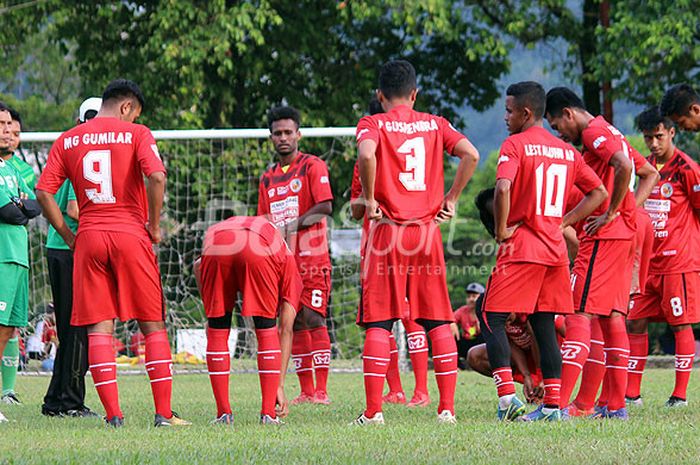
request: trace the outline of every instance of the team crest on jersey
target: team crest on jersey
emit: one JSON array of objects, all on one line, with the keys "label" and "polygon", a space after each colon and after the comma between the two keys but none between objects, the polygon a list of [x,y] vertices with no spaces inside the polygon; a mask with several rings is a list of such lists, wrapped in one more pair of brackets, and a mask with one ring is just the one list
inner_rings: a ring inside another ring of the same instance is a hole
[{"label": "team crest on jersey", "polygon": [[664,183],[661,187],[660,191],[662,196],[666,198],[670,198],[673,194],[673,186],[669,183]]},{"label": "team crest on jersey", "polygon": [[302,182],[300,179],[296,178],[290,182],[289,187],[293,193],[297,193],[301,190],[302,186]]},{"label": "team crest on jersey", "polygon": [[275,193],[275,189],[273,188],[272,188],[268,190],[268,197],[271,198],[273,197]]}]

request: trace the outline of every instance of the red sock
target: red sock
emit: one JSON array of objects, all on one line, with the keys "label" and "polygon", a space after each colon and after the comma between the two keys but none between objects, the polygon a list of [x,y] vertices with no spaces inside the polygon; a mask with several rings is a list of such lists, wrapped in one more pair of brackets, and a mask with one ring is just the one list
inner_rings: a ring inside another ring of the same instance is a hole
[{"label": "red sock", "polygon": [[515,388],[513,380],[512,371],[510,366],[503,367],[497,368],[492,371],[492,376],[494,380],[497,390],[498,396],[501,397],[508,395],[515,395]]},{"label": "red sock", "polygon": [[394,335],[391,332],[390,337],[390,360],[387,375],[386,377],[389,388],[389,392],[403,392],[400,376],[398,361],[398,350]]},{"label": "red sock", "polygon": [[97,393],[105,409],[107,420],[116,417],[123,417],[119,404],[119,398],[116,374],[116,365],[113,347],[113,337],[111,334],[99,333],[89,333],[88,356],[89,367]]},{"label": "red sock", "polygon": [[561,347],[562,361],[561,389],[560,402],[563,407],[568,406],[570,402],[570,398],[579,376],[588,357],[590,344],[591,326],[589,318],[581,314],[566,315],[566,337]]},{"label": "red sock", "polygon": [[626,397],[631,398],[636,398],[640,396],[642,379],[648,355],[648,333],[640,334],[629,334],[630,353],[628,363],[628,381],[626,391]]},{"label": "red sock", "polygon": [[325,325],[309,331],[311,339],[311,350],[315,375],[316,391],[327,392],[327,382],[331,357],[331,344],[327,328]]},{"label": "red sock", "polygon": [[207,340],[206,357],[209,376],[217,408],[217,418],[224,414],[232,414],[229,398],[230,360],[230,354],[228,346],[228,340],[231,329],[215,329],[207,327]]},{"label": "red sock", "polygon": [[369,418],[373,417],[376,413],[382,411],[382,395],[383,387],[390,359],[389,331],[381,328],[374,327],[366,329],[366,334],[363,353],[363,368],[366,399],[366,406],[365,415]]},{"label": "red sock", "polygon": [[560,394],[561,380],[558,378],[550,378],[548,379],[543,379],[544,387],[544,391],[543,404],[549,408],[558,408],[560,404]]},{"label": "red sock", "polygon": [[600,394],[596,404],[599,407],[603,407],[607,406],[608,402],[609,393],[611,380],[611,376],[610,374],[611,370],[606,369]]},{"label": "red sock", "polygon": [[280,381],[281,365],[281,351],[277,326],[266,329],[255,329],[258,345],[257,359],[262,397],[262,402],[261,415],[268,415],[274,419],[276,416],[275,408],[276,402],[276,396]]},{"label": "red sock", "polygon": [[627,370],[629,354],[629,341],[626,329],[625,318],[620,316],[613,316],[608,318],[602,318],[601,321],[605,342],[606,362],[606,369],[611,372],[609,374],[610,380],[608,394],[608,410],[615,411],[625,407],[625,394],[627,386]]},{"label": "red sock", "polygon": [[415,391],[428,394],[427,379],[429,350],[428,348],[427,337],[422,326],[409,319],[401,319],[407,334],[407,342],[409,355],[415,379]]},{"label": "red sock", "polygon": [[440,396],[438,407],[438,414],[446,410],[454,415],[454,400],[457,380],[458,356],[456,342],[448,324],[443,324],[431,330],[428,334],[430,338],[432,345],[434,367],[436,379]]},{"label": "red sock", "polygon": [[145,336],[145,365],[150,381],[155,407],[155,412],[167,418],[172,418],[171,402],[172,392],[172,356],[166,330],[165,329],[153,332]]},{"label": "red sock", "polygon": [[311,354],[311,335],[309,330],[295,331],[293,335],[292,358],[299,381],[301,389],[301,393],[310,396],[314,396],[314,375],[313,362]]},{"label": "red sock", "polygon": [[687,399],[687,388],[691,375],[693,360],[695,356],[695,341],[692,328],[689,327],[675,333],[675,387],[672,395],[682,399]]},{"label": "red sock", "polygon": [[597,394],[605,376],[604,343],[602,331],[598,318],[592,318],[591,323],[590,351],[582,372],[580,387],[574,403],[579,409],[584,410],[593,409]]}]

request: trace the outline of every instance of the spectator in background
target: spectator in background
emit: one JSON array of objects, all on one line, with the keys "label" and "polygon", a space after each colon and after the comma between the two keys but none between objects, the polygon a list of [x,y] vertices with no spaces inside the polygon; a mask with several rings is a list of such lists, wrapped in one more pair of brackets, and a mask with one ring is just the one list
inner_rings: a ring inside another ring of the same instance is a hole
[{"label": "spectator in background", "polygon": [[47,313],[44,319],[44,323],[41,337],[43,345],[41,366],[43,371],[53,371],[58,345],[58,339],[56,329],[56,324],[54,308],[52,306],[47,309]]},{"label": "spectator in background", "polygon": [[484,286],[476,282],[472,282],[466,288],[466,304],[456,310],[454,315],[459,332],[459,338],[457,342],[460,368],[465,369],[467,365],[466,360],[468,352],[470,348],[483,342],[479,321],[476,313],[476,309],[475,305],[477,300],[484,292]]},{"label": "spectator in background", "polygon": [[11,127],[11,139],[10,148],[11,152],[7,155],[1,157],[10,164],[18,172],[20,176],[31,190],[34,190],[37,180],[33,166],[28,163],[19,156],[20,138],[22,127],[22,121],[19,112],[13,109],[9,109],[10,115],[12,120]]},{"label": "spectator in background", "polygon": [[[94,412],[84,405],[85,395],[85,375],[88,368],[87,345],[87,331],[85,327],[75,327],[70,325],[72,313],[73,291],[73,253],[53,227],[49,226],[46,244],[49,275],[56,312],[56,329],[59,343],[53,368],[53,375],[42,405],[42,414],[48,416],[95,417]],[[54,196],[66,222],[73,232],[77,232],[79,211],[76,195],[69,180],[66,180]],[[80,106],[77,124],[82,124],[95,116],[100,109],[102,100],[94,96],[85,100]]]}]

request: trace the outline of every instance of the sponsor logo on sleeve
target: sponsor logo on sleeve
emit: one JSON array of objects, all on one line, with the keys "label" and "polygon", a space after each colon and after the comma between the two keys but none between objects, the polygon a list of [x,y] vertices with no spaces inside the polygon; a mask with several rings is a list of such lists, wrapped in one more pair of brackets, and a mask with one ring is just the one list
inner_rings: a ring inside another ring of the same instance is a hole
[{"label": "sponsor logo on sleeve", "polygon": [[694,185],[692,189],[693,189],[693,192],[698,193],[696,192],[700,192],[700,184],[695,184],[697,185]]},{"label": "sponsor logo on sleeve", "polygon": [[594,140],[593,145],[594,148],[597,149],[599,148],[601,144],[607,140],[605,137],[606,136],[599,136],[598,138]]},{"label": "sponsor logo on sleeve", "polygon": [[157,158],[162,160],[162,159],[157,146],[156,144],[151,144],[151,148],[153,152]]},{"label": "sponsor logo on sleeve", "polygon": [[327,175],[326,177],[325,175],[320,178],[320,183],[323,184],[327,184],[329,183],[329,179]]},{"label": "sponsor logo on sleeve", "polygon": [[369,132],[369,129],[361,129],[357,134],[356,139],[359,141],[362,137],[365,134]]},{"label": "sponsor logo on sleeve", "polygon": [[499,166],[501,163],[509,161],[509,157],[505,155],[501,155],[498,160],[498,162]]}]

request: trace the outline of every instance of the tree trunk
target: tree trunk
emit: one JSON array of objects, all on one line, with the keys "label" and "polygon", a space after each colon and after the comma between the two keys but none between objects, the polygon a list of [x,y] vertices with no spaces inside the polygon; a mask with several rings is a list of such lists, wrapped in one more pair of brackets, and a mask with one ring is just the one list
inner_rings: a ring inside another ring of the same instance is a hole
[{"label": "tree trunk", "polygon": [[583,29],[578,40],[582,72],[583,100],[587,110],[593,115],[597,115],[601,113],[601,103],[600,98],[601,88],[600,84],[592,75],[592,69],[590,65],[596,54],[596,45],[595,30],[599,21],[599,5],[597,0],[585,0],[583,7],[583,19],[582,23]]}]

